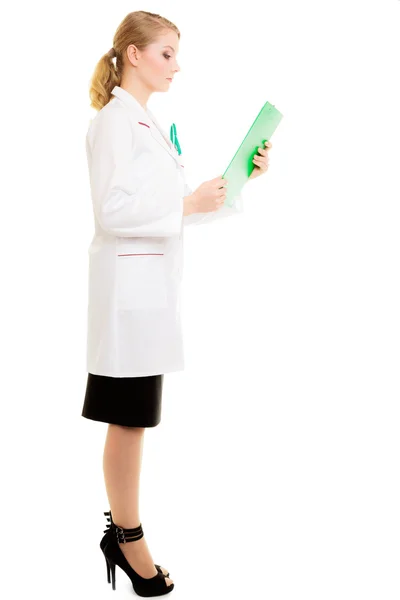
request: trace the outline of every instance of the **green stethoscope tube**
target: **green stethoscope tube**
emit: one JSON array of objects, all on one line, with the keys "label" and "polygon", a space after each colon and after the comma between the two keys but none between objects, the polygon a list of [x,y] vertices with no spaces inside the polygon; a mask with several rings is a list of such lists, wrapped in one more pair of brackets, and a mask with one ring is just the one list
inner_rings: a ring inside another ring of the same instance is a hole
[{"label": "green stethoscope tube", "polygon": [[178,140],[175,123],[174,122],[171,126],[170,131],[170,137],[171,141],[174,145],[179,155],[183,154],[182,153],[180,145]]}]

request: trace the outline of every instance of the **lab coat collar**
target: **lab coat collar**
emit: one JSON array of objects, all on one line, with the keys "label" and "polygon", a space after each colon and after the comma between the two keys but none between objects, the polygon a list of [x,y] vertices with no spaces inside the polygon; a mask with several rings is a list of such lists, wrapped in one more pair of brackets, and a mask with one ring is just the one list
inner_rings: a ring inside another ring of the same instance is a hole
[{"label": "lab coat collar", "polygon": [[162,128],[152,113],[149,109],[146,110],[132,94],[119,86],[115,86],[111,92],[111,94],[119,98],[138,120],[138,122],[147,125],[153,138],[174,158],[178,165],[182,168],[181,160],[175,148],[167,137],[166,133]]},{"label": "lab coat collar", "polygon": [[115,86],[111,92],[111,94],[117,97],[129,108],[142,114],[143,117],[148,117],[147,111],[140,103],[131,93],[124,89],[119,86]]}]

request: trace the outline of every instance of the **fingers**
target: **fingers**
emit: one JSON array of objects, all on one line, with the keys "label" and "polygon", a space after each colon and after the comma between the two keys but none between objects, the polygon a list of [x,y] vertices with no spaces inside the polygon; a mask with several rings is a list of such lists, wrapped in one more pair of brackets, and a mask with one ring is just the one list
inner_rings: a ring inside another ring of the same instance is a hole
[{"label": "fingers", "polygon": [[[226,186],[225,186],[221,188],[217,191],[217,193],[216,202],[218,207],[219,207],[224,204],[225,200],[226,200],[227,190]],[[228,183],[226,182],[225,182],[226,184]]]},{"label": "fingers", "polygon": [[258,153],[264,156],[266,156],[271,148],[272,147],[272,143],[270,142],[265,142],[265,144],[266,148],[263,148],[259,147],[258,149]]},{"label": "fingers", "polygon": [[224,204],[226,199],[227,189],[227,187],[228,183],[226,179],[224,179],[222,175],[218,177],[217,177],[213,180],[216,184],[217,188],[216,205],[217,209],[221,208]]},{"label": "fingers", "polygon": [[217,178],[217,184],[216,182],[217,189],[226,189],[228,182],[224,179],[223,178],[221,179]]}]

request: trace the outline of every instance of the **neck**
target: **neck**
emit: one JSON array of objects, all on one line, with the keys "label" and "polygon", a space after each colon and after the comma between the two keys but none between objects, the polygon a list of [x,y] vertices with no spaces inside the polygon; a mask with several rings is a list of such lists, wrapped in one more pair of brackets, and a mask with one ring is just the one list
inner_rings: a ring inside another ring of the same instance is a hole
[{"label": "neck", "polygon": [[125,80],[122,77],[120,87],[130,93],[141,105],[146,112],[147,110],[147,103],[151,93],[151,91],[143,85],[143,83],[137,80]]}]

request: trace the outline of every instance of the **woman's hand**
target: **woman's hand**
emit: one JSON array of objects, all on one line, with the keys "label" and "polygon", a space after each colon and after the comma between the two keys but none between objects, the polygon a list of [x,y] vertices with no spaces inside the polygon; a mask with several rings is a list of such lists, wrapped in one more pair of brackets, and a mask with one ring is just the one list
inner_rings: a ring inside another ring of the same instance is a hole
[{"label": "woman's hand", "polygon": [[264,149],[260,147],[258,149],[258,154],[254,155],[253,162],[255,166],[249,178],[249,179],[253,179],[265,173],[268,169],[269,165],[269,161],[268,152],[272,146],[271,142],[264,142],[268,149]]},{"label": "woman's hand", "polygon": [[193,212],[212,212],[222,207],[225,201],[227,192],[227,182],[221,175],[211,180],[208,180],[202,183],[192,194]]}]

